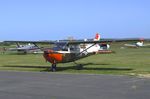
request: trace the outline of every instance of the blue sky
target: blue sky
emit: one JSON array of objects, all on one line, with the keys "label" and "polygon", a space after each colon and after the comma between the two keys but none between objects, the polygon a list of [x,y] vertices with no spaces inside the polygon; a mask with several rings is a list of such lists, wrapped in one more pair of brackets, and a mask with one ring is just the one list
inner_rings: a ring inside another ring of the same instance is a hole
[{"label": "blue sky", "polygon": [[150,0],[1,0],[0,3],[0,40],[51,40],[64,39],[68,37],[72,36],[77,39],[86,38],[90,38],[94,37],[96,32],[100,33],[102,38],[131,38],[135,37],[150,38]]}]

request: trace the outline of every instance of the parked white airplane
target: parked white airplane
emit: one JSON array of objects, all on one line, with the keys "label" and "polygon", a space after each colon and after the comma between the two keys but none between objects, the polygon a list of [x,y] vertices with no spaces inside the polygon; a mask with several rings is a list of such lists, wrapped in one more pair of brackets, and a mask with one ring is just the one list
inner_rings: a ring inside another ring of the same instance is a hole
[{"label": "parked white airplane", "polygon": [[[13,42],[17,44],[17,47],[15,48],[10,48],[7,50],[12,51],[18,51],[18,53],[25,53],[23,54],[30,53],[43,53],[43,52],[40,47],[39,47],[35,44],[28,43],[27,45],[20,45],[18,42],[20,41],[16,42],[18,41],[10,41],[11,42]],[[9,41],[7,41],[5,42],[9,42]]]},{"label": "parked white airplane", "polygon": [[[95,44],[94,46],[92,46],[93,44],[91,43],[91,44],[82,44],[82,43],[80,44],[80,52],[84,51],[86,53],[87,52],[87,53],[91,53],[91,52],[98,52],[99,50],[108,50],[110,48],[110,45],[106,43]],[[95,38],[93,39],[93,41],[100,41],[101,38],[100,38],[100,34],[96,33]],[[87,41],[86,39],[84,41]],[[90,47],[91,45],[92,47]],[[89,49],[87,49],[88,47]],[[89,48],[90,47],[90,48]],[[85,50],[86,49],[86,50]]]},{"label": "parked white airplane", "polygon": [[141,40],[140,41],[133,44],[124,44],[124,46],[131,47],[150,47],[150,44],[144,44],[144,40],[143,39]]}]

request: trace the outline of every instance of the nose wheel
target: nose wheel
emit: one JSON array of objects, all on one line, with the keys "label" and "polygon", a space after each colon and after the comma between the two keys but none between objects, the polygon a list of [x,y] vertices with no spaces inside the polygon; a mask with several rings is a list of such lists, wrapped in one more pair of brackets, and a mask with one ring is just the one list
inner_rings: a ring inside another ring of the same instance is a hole
[{"label": "nose wheel", "polygon": [[52,64],[51,69],[52,72],[55,72],[56,70],[56,64]]}]

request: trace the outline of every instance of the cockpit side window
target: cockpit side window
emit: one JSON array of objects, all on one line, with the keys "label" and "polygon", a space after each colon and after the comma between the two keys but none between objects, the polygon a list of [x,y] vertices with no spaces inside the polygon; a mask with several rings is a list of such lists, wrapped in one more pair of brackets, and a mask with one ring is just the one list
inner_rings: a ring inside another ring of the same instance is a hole
[{"label": "cockpit side window", "polygon": [[71,45],[69,46],[71,51],[75,51],[76,47],[76,46]]},{"label": "cockpit side window", "polygon": [[62,51],[68,51],[68,47],[67,46],[63,46],[62,49]]}]

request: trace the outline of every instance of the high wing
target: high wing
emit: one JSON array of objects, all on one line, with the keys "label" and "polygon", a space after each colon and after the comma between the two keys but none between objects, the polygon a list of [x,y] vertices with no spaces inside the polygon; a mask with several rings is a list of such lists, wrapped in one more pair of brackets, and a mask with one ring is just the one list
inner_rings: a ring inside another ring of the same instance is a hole
[{"label": "high wing", "polygon": [[11,40],[13,41],[2,41],[5,43],[33,43],[33,44],[37,43],[41,43],[50,44],[54,44],[55,41],[15,41]]},{"label": "high wing", "polygon": [[12,43],[34,43],[32,44],[41,43],[45,44],[43,43],[48,44],[55,44],[61,42],[66,42],[68,44],[81,44],[85,43],[83,44],[94,43],[101,43],[112,42],[112,40],[106,40],[92,41],[84,41],[78,40],[75,40],[71,41],[3,41],[7,43],[7,42]]},{"label": "high wing", "polygon": [[[82,40],[78,40],[64,41],[60,40],[62,41],[3,41],[6,42],[17,43],[15,42],[24,43],[34,43],[32,44],[40,43],[53,44],[57,46],[57,47],[61,49],[66,46],[66,47],[70,45],[76,45],[74,46],[78,45],[77,46],[81,44],[90,44],[85,50],[89,49],[95,45],[97,44],[104,43],[113,42],[110,40],[100,40],[96,41],[90,40],[86,41]],[[60,45],[64,44],[63,45],[63,46]]]},{"label": "high wing", "polygon": [[70,41],[66,43],[71,44],[91,44],[104,43],[109,43],[113,41],[111,40],[100,40],[98,41]]}]

